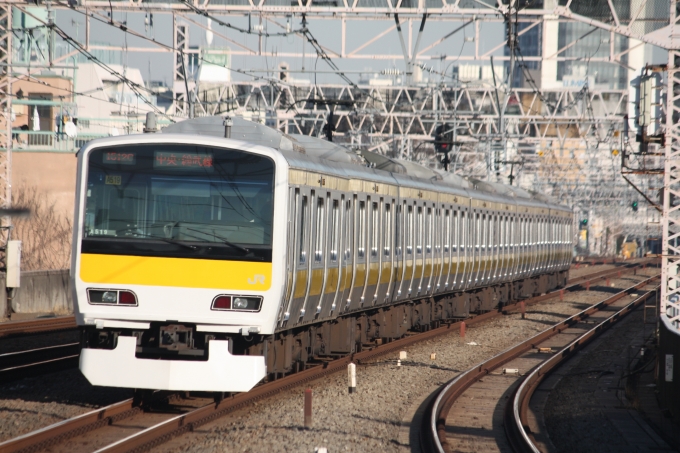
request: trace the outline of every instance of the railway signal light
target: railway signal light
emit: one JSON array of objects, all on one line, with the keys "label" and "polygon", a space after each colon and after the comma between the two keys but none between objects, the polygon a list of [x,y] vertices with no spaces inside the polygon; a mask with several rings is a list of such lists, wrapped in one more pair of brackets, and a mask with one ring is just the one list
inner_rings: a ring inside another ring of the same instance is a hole
[{"label": "railway signal light", "polygon": [[631,207],[634,212],[637,212],[638,210],[638,203],[637,201],[633,201],[631,204]]},{"label": "railway signal light", "polygon": [[580,224],[581,228],[583,228],[587,227],[588,221],[588,219],[582,219],[581,221],[580,219]]},{"label": "railway signal light", "polygon": [[440,124],[435,130],[435,139],[434,143],[435,151],[439,153],[447,153],[451,150],[452,146],[452,129],[449,124]]}]

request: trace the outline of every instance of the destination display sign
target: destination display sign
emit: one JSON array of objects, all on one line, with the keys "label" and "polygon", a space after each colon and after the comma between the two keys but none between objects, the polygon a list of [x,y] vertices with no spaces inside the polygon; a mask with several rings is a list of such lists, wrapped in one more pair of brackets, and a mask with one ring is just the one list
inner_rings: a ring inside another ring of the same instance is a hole
[{"label": "destination display sign", "polygon": [[201,169],[211,171],[213,168],[213,158],[212,154],[186,153],[180,153],[160,151],[156,151],[154,154],[154,168],[173,169]]},{"label": "destination display sign", "polygon": [[135,153],[118,152],[108,151],[103,153],[103,163],[107,164],[119,164],[132,165],[136,164],[136,157]]}]

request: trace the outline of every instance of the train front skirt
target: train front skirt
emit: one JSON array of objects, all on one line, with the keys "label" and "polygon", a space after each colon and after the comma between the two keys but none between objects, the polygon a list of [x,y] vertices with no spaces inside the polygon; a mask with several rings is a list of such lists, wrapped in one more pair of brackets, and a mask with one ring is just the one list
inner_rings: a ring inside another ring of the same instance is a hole
[{"label": "train front skirt", "polygon": [[188,389],[195,391],[226,392],[247,392],[265,377],[266,371],[265,358],[261,356],[232,355],[228,349],[228,341],[211,340],[208,345],[209,353],[207,361],[194,361],[145,359],[135,358],[136,337],[119,336],[116,348],[111,350],[83,348],[80,357],[80,370],[92,385],[102,386],[181,391]]}]

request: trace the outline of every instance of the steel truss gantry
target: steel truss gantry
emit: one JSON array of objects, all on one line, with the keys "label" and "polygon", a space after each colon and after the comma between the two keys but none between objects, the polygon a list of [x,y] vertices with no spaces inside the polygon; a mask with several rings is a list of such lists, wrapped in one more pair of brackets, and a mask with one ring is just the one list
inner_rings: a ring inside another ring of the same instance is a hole
[{"label": "steel truss gantry", "polygon": [[663,212],[662,225],[663,232],[662,257],[662,276],[660,309],[661,321],[672,331],[680,334],[680,275],[678,271],[680,264],[680,199],[680,125],[677,121],[680,117],[680,44],[680,2],[673,0],[670,6],[670,25],[665,48],[669,50],[667,72],[665,142],[665,162]]},{"label": "steel truss gantry", "polygon": [[[12,100],[11,96],[12,90],[12,76],[11,72],[12,62],[12,6],[0,3],[0,208],[9,208],[11,204],[11,162],[12,156],[11,152],[12,144]],[[9,231],[10,221],[9,217],[1,217],[0,230],[0,243],[4,247],[9,237]]]},{"label": "steel truss gantry", "polygon": [[[202,93],[197,100],[197,116],[212,115],[230,112],[268,118],[276,121],[276,127],[291,133],[308,134],[319,134],[332,108],[336,135],[351,137],[358,134],[382,140],[398,137],[403,140],[431,140],[435,127],[444,122],[457,121],[461,141],[477,142],[498,136],[504,132],[520,138],[522,146],[536,147],[547,141],[563,144],[570,139],[606,141],[614,131],[621,131],[628,100],[628,90],[555,89],[538,92],[531,89],[512,88],[502,95],[507,99],[505,132],[498,127],[499,108],[494,87],[469,84],[458,86],[443,83],[419,86],[390,86],[386,87],[334,85],[297,86],[285,83],[251,82],[237,82]],[[353,101],[348,105],[318,105],[315,99]]]}]

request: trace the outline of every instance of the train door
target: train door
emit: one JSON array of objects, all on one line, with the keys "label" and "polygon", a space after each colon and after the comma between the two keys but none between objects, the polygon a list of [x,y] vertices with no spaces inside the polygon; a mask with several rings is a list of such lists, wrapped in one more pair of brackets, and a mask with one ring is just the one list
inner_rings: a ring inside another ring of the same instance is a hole
[{"label": "train door", "polygon": [[341,211],[342,218],[341,223],[342,227],[340,233],[342,246],[341,247],[341,257],[342,281],[339,293],[338,308],[340,313],[349,307],[351,300],[350,298],[354,266],[353,265],[354,261],[355,239],[354,214],[351,194],[348,194],[347,198],[342,202]]},{"label": "train door", "polygon": [[498,214],[496,212],[490,216],[492,226],[490,230],[491,252],[492,256],[491,261],[491,282],[496,283],[498,279],[498,275],[500,259],[500,249],[499,245],[500,235],[500,223]]},{"label": "train door", "polygon": [[533,276],[536,268],[537,256],[537,229],[536,218],[532,216],[529,217],[530,245],[530,263],[529,270],[530,276]]},{"label": "train door", "polygon": [[487,282],[491,284],[494,280],[495,274],[496,246],[495,236],[497,225],[496,221],[495,214],[489,213],[487,217],[488,223],[488,228],[487,232],[488,244],[487,251],[488,255],[487,264],[488,269],[487,274]]},{"label": "train door", "polygon": [[505,222],[504,223],[505,238],[504,247],[505,260],[504,263],[503,276],[504,280],[509,281],[511,280],[511,271],[512,267],[511,254],[511,242],[512,238],[511,233],[511,215],[507,214],[504,217]]},{"label": "train door", "polygon": [[[438,293],[443,292],[448,276],[450,260],[448,248],[450,239],[445,237],[448,233],[445,217],[449,216],[449,209],[441,203],[436,211],[436,225],[434,230],[435,240],[435,252],[437,255],[435,264],[437,268],[435,279],[432,283],[433,291]],[[444,245],[446,245],[446,251],[444,251]]]},{"label": "train door", "polygon": [[381,244],[377,251],[381,255],[380,267],[381,269],[377,294],[378,304],[389,303],[391,293],[396,272],[395,265],[395,253],[394,249],[396,229],[395,227],[396,213],[395,214],[396,200],[390,197],[381,201],[381,206],[382,226],[379,240]]},{"label": "train door", "polygon": [[406,256],[407,214],[407,203],[405,200],[401,200],[397,207],[396,217],[397,229],[395,244],[396,272],[392,300],[399,300],[405,298],[404,288],[404,284],[406,268]]},{"label": "train door", "polygon": [[423,291],[422,282],[425,269],[425,255],[424,251],[425,231],[425,222],[426,214],[424,205],[417,205],[416,208],[416,219],[415,242],[415,257],[416,261],[413,285],[412,286],[414,295],[419,295]]},{"label": "train door", "polygon": [[297,206],[299,202],[300,192],[300,188],[289,187],[289,202],[287,210],[287,216],[288,222],[287,226],[288,232],[286,246],[286,285],[284,293],[285,294],[282,306],[282,311],[279,321],[279,327],[283,326],[284,322],[288,320],[290,315],[290,308],[293,298],[293,292],[296,280],[296,253],[297,211]]},{"label": "train door", "polygon": [[337,299],[342,277],[341,273],[342,265],[341,240],[341,222],[342,206],[345,199],[337,192],[329,192],[327,200],[327,225],[325,253],[325,277],[319,305],[321,308],[319,318],[329,317],[337,306]]},{"label": "train door", "polygon": [[506,255],[504,245],[505,247],[506,233],[505,229],[506,221],[502,212],[498,217],[499,224],[498,239],[498,256],[499,256],[497,268],[497,281],[502,281],[504,276],[504,268],[506,264]]},{"label": "train door", "polygon": [[540,268],[541,271],[546,271],[549,269],[550,257],[548,227],[548,220],[546,216],[542,216],[541,221],[541,244],[542,252]]},{"label": "train door", "polygon": [[438,292],[443,292],[450,291],[452,284],[452,278],[451,274],[452,264],[452,253],[451,249],[452,239],[452,206],[443,206],[441,209],[442,214],[441,221],[441,242],[442,246],[441,253],[441,266],[442,268],[439,279],[436,285]]},{"label": "train door", "polygon": [[517,220],[518,224],[518,278],[524,278],[525,266],[526,259],[525,252],[525,241],[526,229],[525,220],[523,215],[519,215]]},{"label": "train door", "polygon": [[451,220],[452,224],[451,253],[451,266],[450,275],[451,289],[454,290],[459,289],[461,284],[464,270],[464,263],[462,259],[465,253],[461,251],[463,246],[462,224],[464,217],[463,211],[457,206],[453,207]]},{"label": "train door", "polygon": [[521,219],[519,213],[515,213],[513,220],[514,236],[513,234],[514,240],[513,254],[514,256],[514,272],[513,277],[516,279],[520,278],[521,270]]},{"label": "train door", "polygon": [[295,262],[292,300],[287,311],[284,315],[284,320],[290,319],[292,324],[296,324],[304,314],[304,303],[306,299],[308,287],[310,266],[309,259],[309,244],[311,233],[310,225],[311,221],[310,216],[310,199],[312,199],[314,192],[304,186],[296,190],[295,197],[296,210],[295,217],[296,228],[294,252],[294,258]]},{"label": "train door", "polygon": [[481,246],[482,231],[481,224],[481,214],[475,211],[472,215],[473,216],[470,220],[471,227],[470,236],[473,238],[471,254],[470,256],[471,260],[471,265],[470,282],[472,287],[476,287],[478,283],[479,277]]},{"label": "train door", "polygon": [[455,289],[464,289],[467,281],[467,276],[469,272],[468,255],[469,234],[468,221],[469,214],[464,208],[459,208],[457,211],[456,226],[456,249],[457,265],[455,271],[456,274],[455,279]]},{"label": "train door", "polygon": [[367,204],[369,210],[368,215],[367,233],[368,247],[367,257],[368,261],[366,281],[364,285],[364,291],[362,297],[365,306],[374,305],[377,300],[377,289],[380,276],[380,255],[379,250],[381,230],[380,217],[380,206],[382,198],[375,197],[374,198],[368,197]]},{"label": "train door", "polygon": [[432,284],[434,276],[436,275],[436,237],[435,233],[436,217],[436,205],[429,206],[425,205],[424,210],[425,215],[424,222],[424,244],[423,251],[424,267],[422,279],[420,286],[421,288],[421,294],[432,294],[433,288]]},{"label": "train door", "polygon": [[416,239],[416,204],[409,200],[405,205],[405,221],[404,242],[405,246],[404,253],[404,263],[405,263],[403,280],[401,286],[401,293],[403,298],[409,298],[413,293],[413,278],[415,273],[416,261],[416,252],[415,247]]},{"label": "train door", "polygon": [[413,278],[415,273],[416,261],[416,253],[415,249],[416,239],[416,206],[414,202],[409,201],[407,205],[406,220],[406,224],[407,232],[405,242],[406,243],[405,258],[406,266],[404,284],[404,294],[406,298],[410,298],[414,292],[413,287]]},{"label": "train door", "polygon": [[360,308],[363,302],[363,295],[367,274],[367,242],[368,228],[367,224],[368,218],[368,213],[367,198],[365,194],[356,194],[354,200],[354,211],[355,244],[353,257],[354,261],[353,274],[350,297],[350,306],[352,310]]},{"label": "train door", "polygon": [[493,226],[491,229],[492,253],[493,254],[492,263],[492,282],[495,283],[498,281],[500,261],[500,250],[501,224],[500,217],[498,213],[494,213],[492,217],[492,222]]},{"label": "train door", "polygon": [[328,204],[330,200],[330,194],[325,191],[318,190],[311,199],[312,203],[311,208],[312,233],[310,239],[310,275],[308,292],[304,307],[305,312],[303,318],[304,322],[315,320],[321,312],[321,300],[325,285],[326,269],[326,256],[328,232]]},{"label": "train door", "polygon": [[529,217],[526,214],[523,219],[523,253],[524,251],[523,266],[524,275],[525,279],[529,274],[530,272],[531,256],[531,248],[530,244],[531,240],[530,221]]},{"label": "train door", "polygon": [[488,268],[487,264],[488,252],[487,254],[488,236],[488,217],[486,213],[481,213],[481,226],[480,231],[481,235],[480,240],[480,264],[479,281],[480,285],[484,285],[486,282],[487,272]]}]

